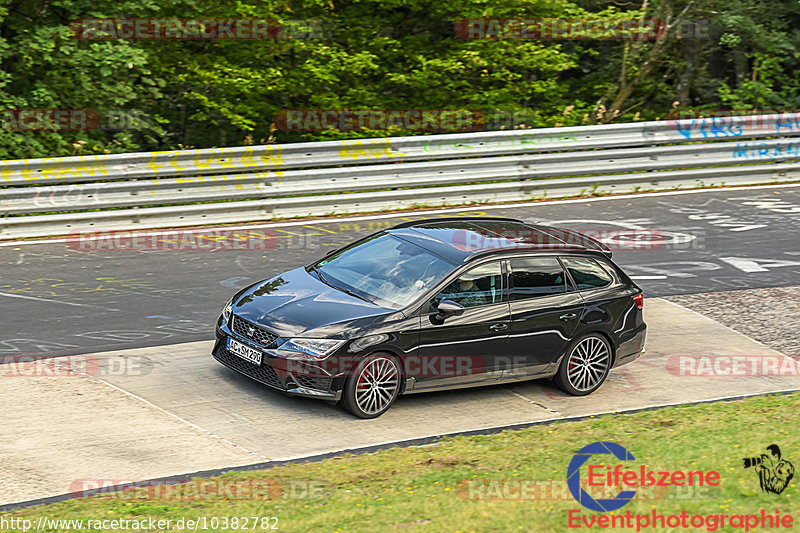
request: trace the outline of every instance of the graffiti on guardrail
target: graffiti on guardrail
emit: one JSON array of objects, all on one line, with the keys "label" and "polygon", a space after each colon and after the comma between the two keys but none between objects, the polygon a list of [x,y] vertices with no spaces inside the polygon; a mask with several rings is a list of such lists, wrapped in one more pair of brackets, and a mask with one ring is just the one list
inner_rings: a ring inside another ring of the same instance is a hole
[{"label": "graffiti on guardrail", "polygon": [[[185,173],[191,175],[179,179],[189,182],[194,181],[221,181],[240,178],[241,174],[234,176],[217,176],[206,178],[191,176],[192,171],[199,173],[218,171],[222,172],[249,169],[268,169],[281,176],[283,167],[282,149],[280,145],[264,145],[256,149],[248,147],[243,150],[237,150],[225,148],[164,152],[153,152],[145,154],[148,160],[143,168],[138,169],[133,177],[147,177],[147,175],[173,175]],[[20,180],[29,181],[106,177],[123,178],[130,174],[132,165],[123,163],[112,163],[107,156],[92,156],[64,157],[27,160],[0,161],[0,178],[7,182]]]},{"label": "graffiti on guardrail", "polygon": [[0,161],[0,179],[8,182],[12,181],[12,176],[26,182],[42,180],[73,179],[85,177],[109,177],[109,171],[106,156],[80,156],[74,157],[45,158],[34,160],[22,160]]},{"label": "graffiti on guardrail", "polygon": [[365,139],[341,140],[342,147],[339,151],[339,156],[345,160],[352,160],[357,161],[361,159],[371,160],[386,159],[404,156],[408,154],[401,152],[393,152],[390,139],[382,138],[384,139]]},{"label": "graffiti on guardrail", "polygon": [[[64,234],[64,228],[94,228],[98,216],[110,227],[146,227],[164,223],[164,203],[178,204],[171,208],[184,226],[191,223],[210,224],[400,208],[412,206],[454,205],[632,192],[645,190],[793,180],[794,160],[800,159],[800,142],[789,139],[758,140],[758,135],[742,130],[741,135],[756,139],[744,144],[728,116],[725,128],[712,118],[640,123],[428,136],[338,140],[308,143],[0,161],[0,184],[7,186],[0,196],[3,216],[0,232],[4,238]],[[775,134],[768,131],[764,137],[800,136],[800,113],[751,118],[757,128],[775,126]],[[750,169],[731,165],[772,160],[787,163],[748,174]],[[712,138],[730,142],[670,146],[666,150],[655,145]],[[428,188],[426,164],[410,162],[441,159],[430,172],[438,188]],[[684,169],[680,162],[690,155],[709,170]],[[104,180],[97,190],[60,186]],[[54,185],[56,189],[31,188],[11,190],[14,185]],[[47,218],[13,216],[22,214],[51,213]],[[367,164],[351,174],[346,167]],[[628,146],[637,157],[623,157]],[[519,158],[487,157],[520,154]],[[383,167],[379,163],[410,163]],[[205,211],[193,204],[208,203]],[[711,184],[699,178],[713,176]],[[486,186],[493,179],[503,183]]]},{"label": "graffiti on guardrail", "polygon": [[185,171],[209,172],[216,170],[223,171],[228,170],[232,171],[243,168],[280,168],[283,164],[281,145],[263,145],[257,150],[251,147],[247,147],[242,150],[236,150],[227,148],[207,149],[192,151],[156,152],[150,153],[150,160],[147,165],[153,174],[163,173],[161,169],[168,169],[167,174],[174,174]]},{"label": "graffiti on guardrail", "polygon": [[669,128],[677,131],[688,140],[701,138],[705,139],[739,137],[747,133],[762,133],[766,135],[775,134],[795,133],[800,131],[800,113],[795,110],[762,110],[771,114],[765,115],[752,115],[753,110],[746,112],[739,110],[709,110],[687,111],[671,111],[666,122]]},{"label": "graffiti on guardrail", "polygon": [[555,134],[545,135],[531,133],[489,140],[465,140],[461,141],[452,139],[438,140],[434,138],[426,141],[423,147],[424,151],[430,153],[455,152],[467,152],[475,150],[483,150],[495,148],[528,148],[533,149],[543,145],[556,145],[562,143],[568,144],[578,140],[576,136],[570,134],[554,135]]},{"label": "graffiti on guardrail", "polygon": [[775,159],[800,158],[800,142],[795,142],[769,144],[763,142],[741,143],[737,143],[735,148],[733,148],[733,159],[739,159],[755,160],[764,159]]}]

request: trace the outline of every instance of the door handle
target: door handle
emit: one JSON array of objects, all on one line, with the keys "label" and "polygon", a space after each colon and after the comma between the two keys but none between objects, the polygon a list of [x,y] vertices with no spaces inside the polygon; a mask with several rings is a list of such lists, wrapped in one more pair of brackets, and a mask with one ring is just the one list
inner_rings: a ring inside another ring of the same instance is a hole
[{"label": "door handle", "polygon": [[499,324],[494,324],[490,326],[489,327],[490,330],[495,331],[502,331],[507,329],[509,325],[501,323],[497,323]]},{"label": "door handle", "polygon": [[566,321],[571,320],[577,317],[578,316],[574,313],[566,313],[568,314],[564,314],[559,317],[560,319]]}]

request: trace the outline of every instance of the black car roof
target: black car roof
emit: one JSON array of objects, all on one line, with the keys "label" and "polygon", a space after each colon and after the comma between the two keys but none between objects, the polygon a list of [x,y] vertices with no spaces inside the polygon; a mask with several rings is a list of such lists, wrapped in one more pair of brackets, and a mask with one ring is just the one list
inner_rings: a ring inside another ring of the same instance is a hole
[{"label": "black car roof", "polygon": [[573,230],[530,224],[521,220],[501,217],[449,217],[405,222],[384,231],[389,234],[404,239],[457,263],[467,262],[478,257],[505,251],[585,251],[600,252],[610,257],[611,251],[601,243],[592,238]]}]

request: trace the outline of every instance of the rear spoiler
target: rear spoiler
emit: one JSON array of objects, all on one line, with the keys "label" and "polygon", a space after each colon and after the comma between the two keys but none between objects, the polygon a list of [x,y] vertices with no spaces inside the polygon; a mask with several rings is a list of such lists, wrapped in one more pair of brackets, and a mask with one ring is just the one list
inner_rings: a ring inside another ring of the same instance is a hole
[{"label": "rear spoiler", "polygon": [[606,257],[611,258],[612,256],[612,250],[604,243],[586,234],[573,230],[558,228],[562,231],[570,236],[580,240],[587,248],[594,249],[603,253]]},{"label": "rear spoiler", "polygon": [[587,249],[601,252],[608,258],[612,258],[612,250],[605,244],[595,238],[575,230],[568,229],[559,227],[560,228],[541,226],[535,226],[538,230],[552,236],[555,231],[557,238],[566,244],[582,246]]}]

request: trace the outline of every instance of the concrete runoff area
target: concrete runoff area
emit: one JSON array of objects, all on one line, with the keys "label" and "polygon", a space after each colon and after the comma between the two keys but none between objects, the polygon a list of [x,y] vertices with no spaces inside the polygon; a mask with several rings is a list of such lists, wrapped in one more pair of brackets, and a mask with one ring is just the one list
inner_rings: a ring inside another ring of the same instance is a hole
[{"label": "concrete runoff area", "polygon": [[[747,375],[751,367],[745,364],[736,375],[708,376],[691,364],[684,376],[676,356],[769,356],[771,363],[793,368],[796,361],[700,314],[657,298],[645,301],[645,319],[648,324],[647,352],[637,361],[613,370],[602,388],[587,397],[570,397],[543,380],[401,397],[385,415],[373,420],[359,420],[340,408],[320,401],[287,396],[226,369],[210,356],[212,343],[206,341],[92,354],[86,363],[95,376],[28,376],[6,365],[0,366],[0,398],[3,408],[3,436],[0,440],[0,505],[67,493],[99,479],[122,483],[213,469],[288,459],[431,436],[604,413],[800,389],[800,378],[790,375]],[[74,366],[68,359],[56,358],[50,364]],[[730,370],[731,362],[724,359],[717,370]]]}]

